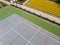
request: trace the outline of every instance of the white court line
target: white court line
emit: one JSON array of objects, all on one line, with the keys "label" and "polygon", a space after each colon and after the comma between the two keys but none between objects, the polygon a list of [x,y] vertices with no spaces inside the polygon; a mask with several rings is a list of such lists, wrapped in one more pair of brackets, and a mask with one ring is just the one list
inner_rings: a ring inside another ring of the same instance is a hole
[{"label": "white court line", "polygon": [[[58,41],[55,39],[51,37],[44,33],[45,32],[40,31],[40,28],[39,30],[40,32],[51,39],[55,40],[56,42],[60,43],[60,41]],[[28,21],[27,20],[25,21],[23,22],[26,22],[27,21],[27,25],[28,23],[29,25]],[[2,38],[4,36],[3,34]],[[30,20],[29,22],[31,23]],[[5,34],[7,34],[6,32]],[[23,19],[22,18],[22,20],[23,20]],[[32,22],[32,24],[33,24],[33,23]],[[17,24],[16,23],[16,25],[17,25]],[[30,24],[30,26],[31,26],[31,25]],[[35,26],[36,26],[36,25],[35,24]],[[14,25],[14,27],[15,27],[15,26]],[[33,26],[32,25],[32,27],[33,27]]]},{"label": "white court line", "polygon": [[60,42],[53,38],[41,31],[38,31],[41,33],[46,36],[55,41],[58,43],[60,43]]},{"label": "white court line", "polygon": [[26,45],[28,45],[36,35],[39,31],[40,30],[37,30],[30,40],[29,39],[29,43],[28,41]]},{"label": "white court line", "polygon": [[[40,27],[29,21],[20,16],[19,16],[22,20],[34,28],[34,27],[35,26],[40,28],[39,29],[39,30],[41,33],[53,40],[57,42],[58,43],[60,43],[60,41],[57,40],[53,38],[45,33],[41,31],[40,30],[41,29],[46,30],[44,29],[41,27]],[[33,27],[32,25],[34,25]],[[50,31],[50,33],[51,33],[51,32]],[[53,33],[52,32],[52,34],[53,34]]]},{"label": "white court line", "polygon": [[20,16],[15,14],[15,15],[21,19],[22,20],[24,21],[21,21],[26,23],[24,24],[27,24],[35,29],[38,29],[40,27],[31,22],[24,18]]},{"label": "white court line", "polygon": [[16,26],[21,23],[19,21],[18,23],[6,32],[2,35],[0,37],[1,38],[9,32]]},{"label": "white court line", "polygon": [[[21,22],[24,22],[30,26],[36,29],[35,27],[39,27],[39,31],[46,36],[55,41],[58,43],[60,43],[60,41],[57,40],[53,38],[47,34],[41,31],[40,30],[40,29],[44,30],[46,29],[44,29],[41,27],[40,27],[29,21],[20,16],[16,15],[19,17],[20,17],[20,19],[24,20]],[[50,33],[51,33],[51,32],[50,31]],[[52,32],[52,34],[53,34],[53,33]]]},{"label": "white court line", "polygon": [[[44,35],[57,42],[58,43],[60,43],[60,41],[57,40],[51,37],[45,33],[41,31],[40,30],[41,29],[46,30],[40,27],[39,30],[43,35]],[[36,24],[35,26],[37,26]],[[33,24],[33,23],[32,22],[32,24]],[[31,25],[30,24],[30,26],[31,26]],[[32,25],[32,27],[33,27],[33,26]],[[39,26],[38,25],[38,27],[39,27]],[[52,34],[53,34],[53,33],[52,32]]]},{"label": "white court line", "polygon": [[[30,41],[27,39],[21,34],[13,29],[13,31],[17,33],[19,35],[25,40],[28,42]],[[31,44],[33,45],[32,42]]]}]

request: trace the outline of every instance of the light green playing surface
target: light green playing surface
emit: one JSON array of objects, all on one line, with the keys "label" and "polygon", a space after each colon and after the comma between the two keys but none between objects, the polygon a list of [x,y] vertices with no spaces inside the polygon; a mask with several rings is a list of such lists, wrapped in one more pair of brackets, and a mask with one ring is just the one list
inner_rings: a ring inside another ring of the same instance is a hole
[{"label": "light green playing surface", "polygon": [[60,26],[53,25],[52,23],[47,22],[36,16],[34,16],[34,15],[24,11],[20,9],[16,8],[12,6],[8,6],[2,9],[0,9],[0,21],[1,21],[9,16],[13,14],[16,14],[26,19],[35,24],[39,26],[52,33],[58,36],[60,36]]}]

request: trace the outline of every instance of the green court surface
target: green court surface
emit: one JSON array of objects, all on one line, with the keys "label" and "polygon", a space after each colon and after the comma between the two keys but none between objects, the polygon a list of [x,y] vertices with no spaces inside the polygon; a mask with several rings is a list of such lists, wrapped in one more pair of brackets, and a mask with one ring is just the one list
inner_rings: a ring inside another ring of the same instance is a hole
[{"label": "green court surface", "polygon": [[48,31],[60,37],[60,26],[57,26],[51,23],[47,22],[36,16],[34,16],[34,15],[24,11],[20,9],[16,8],[12,6],[8,6],[2,9],[0,9],[0,21],[1,21],[9,16],[13,14],[16,14],[24,18],[37,25],[38,26],[39,26]]}]

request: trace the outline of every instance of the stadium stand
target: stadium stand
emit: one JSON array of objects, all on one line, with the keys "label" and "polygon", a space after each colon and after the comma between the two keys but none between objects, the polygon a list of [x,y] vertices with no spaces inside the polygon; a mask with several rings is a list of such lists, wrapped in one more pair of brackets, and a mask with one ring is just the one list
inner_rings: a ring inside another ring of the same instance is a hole
[{"label": "stadium stand", "polygon": [[44,12],[48,12],[49,13],[57,16],[60,17],[60,4],[58,4],[52,1],[46,0],[30,0],[26,5],[33,8],[44,11]]}]

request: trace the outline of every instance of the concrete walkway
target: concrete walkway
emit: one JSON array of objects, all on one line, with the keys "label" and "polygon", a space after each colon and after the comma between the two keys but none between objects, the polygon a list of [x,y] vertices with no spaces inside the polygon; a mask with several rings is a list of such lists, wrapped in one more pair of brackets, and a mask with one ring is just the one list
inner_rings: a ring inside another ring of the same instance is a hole
[{"label": "concrete walkway", "polygon": [[[60,24],[60,17],[59,17],[46,13],[39,10],[37,10],[33,8],[27,6],[14,3],[13,3],[10,4],[13,4],[14,5],[21,8],[31,12],[41,16],[53,21],[54,21]],[[9,5],[11,5],[9,4],[11,3],[9,2],[2,0],[0,0],[1,1]]]}]

